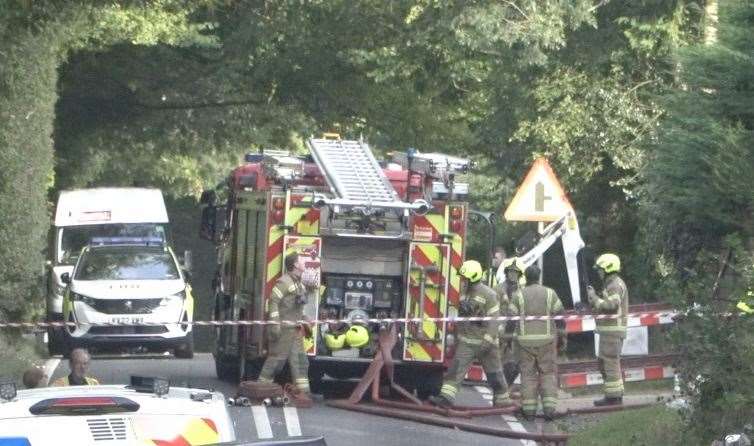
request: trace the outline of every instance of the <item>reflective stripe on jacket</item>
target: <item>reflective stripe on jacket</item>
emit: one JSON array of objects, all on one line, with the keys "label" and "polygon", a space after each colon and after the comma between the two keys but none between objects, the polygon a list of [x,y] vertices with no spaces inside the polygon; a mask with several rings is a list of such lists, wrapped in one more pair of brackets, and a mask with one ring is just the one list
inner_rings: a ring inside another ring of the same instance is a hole
[{"label": "reflective stripe on jacket", "polygon": [[[560,314],[564,312],[563,306],[555,291],[550,288],[537,284],[532,284],[524,288],[521,294],[511,301],[511,315],[523,317],[530,316],[548,316]],[[554,341],[557,331],[554,320],[532,321],[526,321],[520,320],[518,324],[518,342],[523,346],[542,346]]]},{"label": "reflective stripe on jacket", "polygon": [[626,332],[629,297],[627,287],[624,281],[617,274],[613,273],[605,276],[605,286],[600,296],[593,305],[593,312],[603,314],[616,314],[618,318],[602,319],[597,319],[595,332],[600,333],[613,333],[625,336]]}]

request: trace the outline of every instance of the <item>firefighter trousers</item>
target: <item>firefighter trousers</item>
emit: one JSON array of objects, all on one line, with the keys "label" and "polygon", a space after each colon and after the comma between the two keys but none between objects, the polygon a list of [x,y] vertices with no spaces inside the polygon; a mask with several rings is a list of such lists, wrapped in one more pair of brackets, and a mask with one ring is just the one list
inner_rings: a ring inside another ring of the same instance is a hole
[{"label": "firefighter trousers", "polygon": [[620,355],[623,343],[623,337],[621,333],[604,333],[599,333],[599,354],[598,356],[601,374],[604,382],[603,387],[605,397],[610,398],[622,397],[624,392],[623,377],[620,362]]},{"label": "firefighter trousers", "polygon": [[488,383],[493,390],[493,403],[499,406],[512,405],[507,385],[503,376],[499,350],[496,345],[485,344],[479,339],[478,344],[474,341],[468,342],[461,340],[457,348],[451,365],[445,374],[440,394],[443,398],[452,403],[456,398],[460,384],[464,378],[469,365],[476,359],[480,361],[486,374]]},{"label": "firefighter trousers", "polygon": [[293,382],[299,390],[309,393],[310,389],[308,375],[308,369],[309,365],[308,358],[303,349],[303,339],[298,328],[282,328],[280,335],[276,340],[269,342],[269,351],[259,376],[259,382],[273,382],[275,375],[281,371],[288,361]]},{"label": "firefighter trousers", "polygon": [[539,346],[523,346],[519,344],[521,379],[522,410],[526,416],[535,415],[541,397],[544,415],[552,415],[556,411],[558,390],[556,372],[556,356],[555,341],[543,345]]}]

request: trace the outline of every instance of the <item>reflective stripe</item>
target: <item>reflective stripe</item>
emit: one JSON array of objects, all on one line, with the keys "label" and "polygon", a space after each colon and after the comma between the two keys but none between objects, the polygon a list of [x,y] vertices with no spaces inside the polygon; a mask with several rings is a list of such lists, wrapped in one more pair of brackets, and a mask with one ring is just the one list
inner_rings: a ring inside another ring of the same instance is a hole
[{"label": "reflective stripe", "polygon": [[275,312],[271,312],[269,315],[270,318],[278,318],[279,316],[279,312],[277,311],[273,311]]},{"label": "reflective stripe", "polygon": [[[545,290],[547,291],[546,300],[546,315],[549,317],[551,313],[552,301],[552,291],[548,288]],[[552,323],[549,319],[545,321],[546,329],[546,335],[550,336],[551,332],[551,327]]]},{"label": "reflective stripe", "polygon": [[493,314],[499,312],[500,306],[498,305],[494,305],[494,306],[490,308],[487,312],[488,315]]},{"label": "reflective stripe", "polygon": [[296,284],[293,284],[289,286],[288,291],[289,293],[293,293],[297,291],[297,287]]},{"label": "reflective stripe", "polygon": [[523,341],[528,340],[549,340],[553,339],[553,336],[548,334],[531,334],[529,335],[520,335],[519,334],[518,339]]},{"label": "reflective stripe", "polygon": [[272,294],[279,299],[282,299],[283,295],[284,296],[282,292],[276,287],[274,287],[272,291]]},{"label": "reflective stripe", "polygon": [[462,335],[459,335],[459,340],[468,344],[473,345],[481,345],[483,341],[482,339],[472,338],[467,337]]},{"label": "reflective stripe", "polygon": [[451,384],[443,384],[439,393],[444,394],[449,396],[454,399],[457,392],[457,389]]},{"label": "reflective stripe", "polygon": [[484,340],[490,343],[496,343],[496,340],[489,334],[485,334],[483,337]]},{"label": "reflective stripe", "polygon": [[471,299],[479,303],[484,304],[486,303],[486,299],[483,297],[479,296],[475,296]]}]

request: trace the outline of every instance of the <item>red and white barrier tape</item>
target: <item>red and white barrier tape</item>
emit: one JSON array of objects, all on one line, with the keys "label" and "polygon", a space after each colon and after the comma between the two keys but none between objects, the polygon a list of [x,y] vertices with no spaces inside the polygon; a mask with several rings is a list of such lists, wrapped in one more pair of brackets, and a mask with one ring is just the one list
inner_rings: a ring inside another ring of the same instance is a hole
[{"label": "red and white barrier tape", "polygon": [[[409,323],[438,322],[460,323],[467,322],[487,322],[494,321],[501,322],[525,320],[530,321],[562,320],[566,322],[567,332],[588,331],[590,326],[593,330],[594,321],[605,319],[616,319],[620,316],[612,314],[575,314],[571,315],[537,316],[455,317],[371,318],[358,321],[371,324],[390,323]],[[176,325],[211,326],[255,326],[274,325],[293,326],[308,323],[324,323],[337,324],[354,322],[349,319],[322,319],[315,321],[298,320],[294,321],[245,320],[172,322],[143,322],[126,323],[122,321],[112,322],[34,322],[10,322],[0,323],[0,328],[34,328],[92,326],[153,326]],[[653,325],[664,323],[672,323],[673,319],[678,313],[665,311],[633,313],[627,315],[628,321],[628,326]],[[136,318],[144,316],[133,316]]]},{"label": "red and white barrier tape", "polygon": [[[623,373],[624,381],[629,382],[647,381],[673,378],[675,374],[673,366],[651,365],[652,366],[636,367],[623,369]],[[566,373],[559,374],[559,382],[561,387],[566,389],[584,387],[594,385],[600,385],[604,382],[601,373],[597,371],[586,371],[588,372]],[[483,369],[480,365],[474,364],[466,371],[465,379],[474,382],[482,382],[486,381],[486,375]]]}]

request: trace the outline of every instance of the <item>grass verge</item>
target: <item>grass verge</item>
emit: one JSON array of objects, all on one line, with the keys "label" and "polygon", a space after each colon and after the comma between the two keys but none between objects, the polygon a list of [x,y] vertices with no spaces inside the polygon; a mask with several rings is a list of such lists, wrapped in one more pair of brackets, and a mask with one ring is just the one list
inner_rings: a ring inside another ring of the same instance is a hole
[{"label": "grass verge", "polygon": [[22,336],[20,333],[12,332],[0,333],[0,377],[7,377],[15,380],[20,386],[23,372],[34,365],[41,365],[45,362],[39,351],[34,337]]},{"label": "grass verge", "polygon": [[688,437],[680,415],[676,412],[663,406],[656,406],[643,409],[629,410],[596,416],[587,423],[579,426],[568,442],[568,446],[602,446],[621,445],[644,446],[690,446],[698,444]]}]

